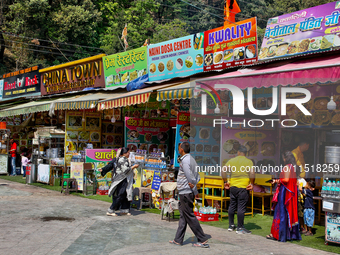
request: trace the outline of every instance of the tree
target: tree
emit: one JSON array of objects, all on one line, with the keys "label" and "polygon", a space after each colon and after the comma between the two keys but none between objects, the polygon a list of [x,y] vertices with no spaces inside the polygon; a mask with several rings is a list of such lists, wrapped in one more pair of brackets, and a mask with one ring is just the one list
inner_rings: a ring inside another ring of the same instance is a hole
[{"label": "tree", "polygon": [[185,22],[178,19],[176,19],[168,23],[162,24],[158,24],[155,29],[151,43],[153,44],[177,38],[183,37],[190,34],[187,31],[187,25]]}]

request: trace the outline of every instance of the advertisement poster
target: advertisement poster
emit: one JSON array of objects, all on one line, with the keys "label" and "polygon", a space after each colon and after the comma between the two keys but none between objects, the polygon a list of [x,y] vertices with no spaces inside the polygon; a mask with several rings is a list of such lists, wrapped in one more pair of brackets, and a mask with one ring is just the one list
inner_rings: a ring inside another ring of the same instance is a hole
[{"label": "advertisement poster", "polygon": [[259,56],[259,60],[269,59],[281,57],[285,57],[309,53],[313,53],[329,49],[340,46],[340,31],[339,20],[340,2],[337,1],[287,14],[269,19],[266,29],[264,38]]},{"label": "advertisement poster", "polygon": [[[287,105],[286,112],[287,110],[287,115],[280,117],[283,119],[287,119],[287,118],[296,120],[298,124],[296,127],[311,127],[315,128],[322,127],[340,127],[340,85],[336,87],[333,85],[312,85],[314,86],[303,87],[311,91],[311,100],[304,104],[305,108],[313,115],[311,116],[305,115],[294,105]],[[333,95],[333,100],[336,106],[336,110],[328,110],[327,105],[331,100],[331,95]],[[286,98],[304,98],[304,95],[296,93],[292,94],[288,94]]]},{"label": "advertisement poster", "polygon": [[[175,143],[175,147],[174,166],[179,168],[179,164],[177,160],[179,156],[178,148],[179,144],[186,141],[190,143],[190,154],[196,161],[199,166],[210,165],[215,165],[219,163],[220,141],[220,127],[213,127],[213,117],[204,116],[198,115],[191,115],[189,113],[181,112],[178,115],[176,133]],[[190,115],[192,117],[190,122]]]},{"label": "advertisement poster", "polygon": [[83,190],[84,180],[84,173],[83,169],[84,165],[82,162],[71,162],[70,175],[71,178],[75,178],[77,182],[78,186],[78,190]]},{"label": "advertisement poster", "polygon": [[98,113],[75,111],[68,111],[66,115],[66,121],[65,144],[65,161],[68,166],[71,161],[73,153],[77,153],[81,151],[84,151],[89,143],[93,145],[93,148],[101,148],[101,115],[102,114]]},{"label": "advertisement poster", "polygon": [[[254,166],[267,166],[269,165],[274,166],[279,165],[280,156],[279,153],[279,142],[278,133],[276,129],[269,126],[264,126],[261,128],[257,128],[245,127],[242,125],[232,125],[231,127],[229,123],[225,125],[222,125],[221,154],[221,166],[225,165],[229,159],[236,157],[238,148],[242,145],[247,148],[247,158],[253,161]],[[237,118],[231,119],[235,122],[240,122],[242,123],[245,119]]]},{"label": "advertisement poster", "polygon": [[104,56],[103,59],[105,82],[106,88],[113,87],[124,87],[130,82],[142,76],[147,74],[147,47],[142,47],[140,48],[108,56]]},{"label": "advertisement poster", "polygon": [[203,55],[204,33],[198,33],[196,34],[187,36],[151,45],[148,46],[148,64],[149,80],[152,81],[168,79],[172,78],[189,76],[203,71]]},{"label": "advertisement poster", "polygon": [[150,94],[149,101],[146,103],[139,104],[135,105],[127,106],[123,108],[123,115],[126,117],[142,118],[146,119],[150,118],[151,119],[169,119],[170,111],[170,102],[168,101],[157,101],[157,93],[155,92]]},{"label": "advertisement poster", "polygon": [[0,100],[2,100],[3,96],[3,88],[4,80],[0,80]]},{"label": "advertisement poster", "polygon": [[38,66],[32,67],[17,71],[2,75],[3,81],[3,90],[2,97],[3,99],[8,98],[15,98],[29,95],[31,96],[36,95],[40,95],[40,75]]},{"label": "advertisement poster", "polygon": [[340,243],[340,214],[334,213],[326,212],[326,227],[325,231],[326,237],[326,241],[334,242],[336,243]]},{"label": "advertisement poster", "polygon": [[169,136],[170,128],[168,120],[145,119],[125,117],[125,145],[130,148],[131,151],[135,151],[135,153],[137,149],[147,150],[149,153],[160,150],[162,153],[163,151],[166,157],[168,150]]},{"label": "advertisement poster", "polygon": [[251,64],[255,63],[257,60],[257,25],[256,18],[244,20],[236,23],[206,31],[204,33],[204,71],[220,70],[235,66]]},{"label": "advertisement poster", "polygon": [[113,109],[107,109],[103,111],[104,113],[104,120],[106,120],[111,121],[112,117],[116,117],[115,118],[116,121],[120,121],[122,120],[121,111],[122,113],[122,108],[117,108]]},{"label": "advertisement poster", "polygon": [[102,148],[109,149],[115,148],[119,148],[123,147],[123,143],[124,139],[123,133],[124,127],[123,128],[124,123],[122,121],[113,123],[111,121],[107,122],[108,121],[103,121],[102,124]]}]

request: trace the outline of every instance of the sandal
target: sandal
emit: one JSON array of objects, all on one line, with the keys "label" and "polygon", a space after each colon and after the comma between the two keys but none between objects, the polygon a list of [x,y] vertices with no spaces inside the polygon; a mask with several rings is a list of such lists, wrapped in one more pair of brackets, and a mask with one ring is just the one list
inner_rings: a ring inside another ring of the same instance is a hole
[{"label": "sandal", "polygon": [[180,246],[183,244],[178,243],[173,240],[168,242],[171,244],[177,245]]},{"label": "sandal", "polygon": [[208,243],[207,245],[206,241],[205,243],[200,243],[198,242],[191,245],[194,247],[209,248],[210,247]]},{"label": "sandal", "polygon": [[266,239],[272,240],[276,240],[272,235],[272,234],[268,235],[267,234]]},{"label": "sandal", "polygon": [[305,236],[313,236],[313,233],[312,232],[308,232],[308,230],[305,234]]}]

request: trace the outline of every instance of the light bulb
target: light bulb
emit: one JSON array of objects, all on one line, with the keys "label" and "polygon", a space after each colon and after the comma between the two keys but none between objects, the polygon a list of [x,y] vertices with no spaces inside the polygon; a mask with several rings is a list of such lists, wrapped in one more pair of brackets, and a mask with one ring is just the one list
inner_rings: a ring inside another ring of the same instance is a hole
[{"label": "light bulb", "polygon": [[219,114],[220,112],[220,110],[218,105],[217,103],[215,110],[214,109],[215,114]]},{"label": "light bulb", "polygon": [[44,118],[43,114],[41,117],[42,121]]},{"label": "light bulb", "polygon": [[92,102],[91,107],[92,108],[96,107],[95,106]]},{"label": "light bulb", "polygon": [[103,102],[101,105],[102,110],[103,108],[104,110],[105,105]]},{"label": "light bulb", "polygon": [[82,118],[82,122],[85,122],[85,118]]},{"label": "light bulb", "polygon": [[111,122],[114,123],[116,122],[115,116],[114,115],[111,119]]},{"label": "light bulb", "polygon": [[335,110],[336,108],[336,104],[333,100],[333,96],[331,96],[331,100],[328,102],[327,107],[328,110]]}]

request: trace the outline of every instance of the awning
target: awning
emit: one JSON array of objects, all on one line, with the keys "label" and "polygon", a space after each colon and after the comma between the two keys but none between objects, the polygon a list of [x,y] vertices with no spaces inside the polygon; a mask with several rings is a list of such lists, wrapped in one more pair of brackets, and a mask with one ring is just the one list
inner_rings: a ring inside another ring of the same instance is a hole
[{"label": "awning", "polygon": [[187,82],[167,88],[158,90],[157,93],[157,101],[161,101],[177,99],[181,99],[192,98],[194,94],[193,92],[194,88],[193,86],[190,87],[191,82]]},{"label": "awning", "polygon": [[336,56],[299,60],[295,61],[291,60],[283,62],[283,61],[263,66],[257,66],[252,69],[240,69],[237,71],[215,76],[211,78],[200,79],[196,80],[196,85],[204,84],[209,86],[213,86],[219,84],[229,84],[234,85],[242,89],[249,87],[256,87],[258,88],[263,87],[296,85],[321,84],[331,84],[340,81],[340,57],[339,54]]},{"label": "awning", "polygon": [[139,104],[148,102],[150,96],[152,92],[162,88],[169,87],[175,84],[171,83],[173,84],[168,84],[146,88],[125,93],[108,99],[99,101],[98,104],[98,110],[103,110],[116,108],[121,107],[125,107],[131,105]]},{"label": "awning", "polygon": [[19,115],[33,113],[47,111],[49,111],[51,102],[55,101],[53,100],[46,100],[42,101],[33,101],[28,103],[22,104],[0,111],[0,117],[5,117]]},{"label": "awning", "polygon": [[[107,93],[98,93],[94,94],[93,93],[89,94],[76,96],[70,98],[64,99],[59,100],[55,102],[55,110],[72,110],[91,109],[95,108],[95,107],[99,100],[109,97]],[[108,94],[112,96],[115,95],[120,95],[118,94]]]}]

